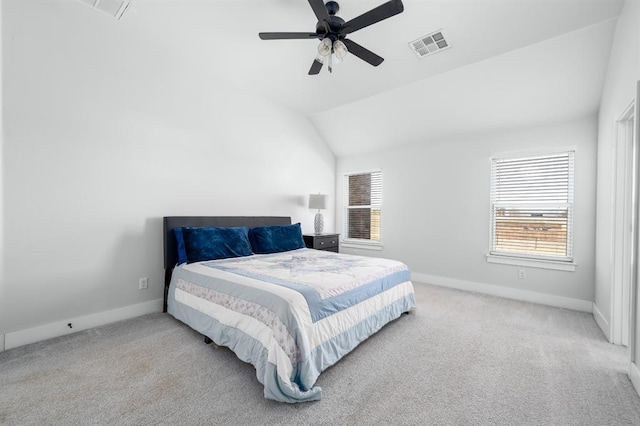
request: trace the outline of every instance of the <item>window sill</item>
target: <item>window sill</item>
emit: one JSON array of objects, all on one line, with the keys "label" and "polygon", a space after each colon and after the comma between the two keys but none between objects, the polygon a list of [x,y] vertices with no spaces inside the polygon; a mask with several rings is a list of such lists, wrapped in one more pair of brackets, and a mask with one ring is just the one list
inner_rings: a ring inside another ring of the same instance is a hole
[{"label": "window sill", "polygon": [[382,251],[382,245],[380,242],[368,241],[362,241],[344,240],[340,242],[340,247],[358,249],[369,250]]},{"label": "window sill", "polygon": [[577,264],[573,262],[568,262],[548,260],[530,259],[506,256],[487,254],[487,263],[493,263],[511,265],[536,268],[556,270],[573,272],[576,270]]}]

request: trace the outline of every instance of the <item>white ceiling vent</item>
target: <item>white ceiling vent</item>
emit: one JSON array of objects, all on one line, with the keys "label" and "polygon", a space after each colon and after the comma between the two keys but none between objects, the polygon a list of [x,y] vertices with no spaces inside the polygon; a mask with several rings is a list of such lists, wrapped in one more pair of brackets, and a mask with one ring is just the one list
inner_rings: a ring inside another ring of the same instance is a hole
[{"label": "white ceiling vent", "polygon": [[131,0],[80,0],[83,2],[99,10],[108,14],[114,18],[119,20],[123,15],[131,3]]},{"label": "white ceiling vent", "polygon": [[423,58],[430,55],[451,47],[446,39],[442,30],[439,30],[419,38],[409,43],[409,47],[413,50],[418,58]]}]

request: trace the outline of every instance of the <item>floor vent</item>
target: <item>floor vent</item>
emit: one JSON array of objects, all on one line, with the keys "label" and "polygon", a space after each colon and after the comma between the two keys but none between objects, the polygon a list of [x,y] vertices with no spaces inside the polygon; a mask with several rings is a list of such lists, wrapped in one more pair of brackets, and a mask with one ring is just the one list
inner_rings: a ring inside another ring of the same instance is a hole
[{"label": "floor vent", "polygon": [[409,46],[414,52],[418,58],[423,58],[430,55],[451,47],[446,39],[442,30],[439,30],[419,38],[409,43]]},{"label": "floor vent", "polygon": [[128,7],[130,6],[131,2],[130,0],[80,0],[84,3],[92,7],[108,14],[114,18],[119,20],[124,14]]}]

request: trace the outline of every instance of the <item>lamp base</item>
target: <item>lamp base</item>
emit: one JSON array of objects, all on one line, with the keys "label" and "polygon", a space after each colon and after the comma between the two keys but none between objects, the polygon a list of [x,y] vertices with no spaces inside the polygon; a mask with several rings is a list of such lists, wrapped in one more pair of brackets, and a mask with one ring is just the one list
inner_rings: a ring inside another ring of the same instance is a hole
[{"label": "lamp base", "polygon": [[315,216],[314,222],[315,234],[322,234],[323,232],[324,225],[323,216],[319,211]]}]

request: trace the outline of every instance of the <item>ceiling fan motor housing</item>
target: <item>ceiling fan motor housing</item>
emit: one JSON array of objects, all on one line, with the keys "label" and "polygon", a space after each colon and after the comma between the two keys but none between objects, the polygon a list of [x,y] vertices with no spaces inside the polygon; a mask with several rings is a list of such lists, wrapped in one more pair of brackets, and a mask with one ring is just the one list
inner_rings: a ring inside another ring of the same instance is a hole
[{"label": "ceiling fan motor housing", "polygon": [[328,1],[325,6],[330,16],[336,15],[339,10],[339,4],[335,1]]},{"label": "ceiling fan motor housing", "polygon": [[316,33],[321,36],[320,40],[329,37],[333,41],[346,38],[338,33],[345,23],[346,22],[335,14],[339,11],[339,4],[334,1],[328,1],[325,6],[329,15],[329,21],[319,21],[316,26]]}]

